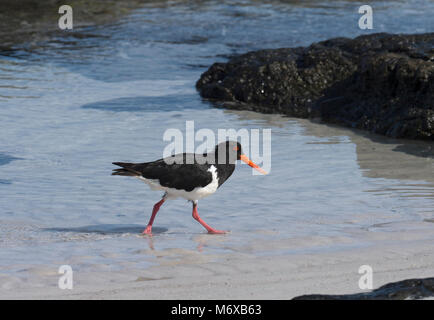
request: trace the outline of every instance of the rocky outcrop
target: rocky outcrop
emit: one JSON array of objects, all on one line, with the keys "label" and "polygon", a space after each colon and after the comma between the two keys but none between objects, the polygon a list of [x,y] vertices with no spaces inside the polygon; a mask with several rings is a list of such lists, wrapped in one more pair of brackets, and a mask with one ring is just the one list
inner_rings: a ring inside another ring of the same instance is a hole
[{"label": "rocky outcrop", "polygon": [[434,296],[434,278],[426,278],[424,279],[409,279],[387,284],[378,288],[370,292],[354,294],[340,295],[324,295],[318,294],[298,296],[292,299],[295,300],[393,300],[416,299],[428,298]]},{"label": "rocky outcrop", "polygon": [[391,137],[434,140],[434,33],[410,35],[394,35],[381,33],[358,37],[354,39],[338,38],[312,44],[308,47],[273,49],[257,51],[234,57],[226,63],[214,63],[198,80],[196,86],[202,96],[221,102],[224,108],[251,110],[266,113],[280,113],[291,116],[306,118],[318,118],[326,122],[338,124],[366,130]]}]

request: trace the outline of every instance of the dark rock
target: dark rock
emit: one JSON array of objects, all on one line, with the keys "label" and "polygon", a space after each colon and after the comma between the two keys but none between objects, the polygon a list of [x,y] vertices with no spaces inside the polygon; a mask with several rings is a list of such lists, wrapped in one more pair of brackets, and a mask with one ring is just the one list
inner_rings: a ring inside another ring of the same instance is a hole
[{"label": "dark rock", "polygon": [[291,116],[306,118],[319,118],[324,121],[366,130],[392,137],[434,140],[434,33],[410,35],[394,35],[381,33],[358,37],[354,39],[338,38],[317,43],[305,48],[289,48],[262,50],[248,53],[231,59],[226,63],[214,63],[199,79],[196,86],[203,97],[223,102],[222,107],[234,109],[251,110],[266,113],[280,113]]},{"label": "dark rock", "polygon": [[387,284],[377,289],[370,292],[354,294],[334,295],[327,295],[317,294],[297,296],[292,300],[392,300],[415,299],[419,299],[434,296],[434,278],[427,278],[423,279],[409,279]]}]

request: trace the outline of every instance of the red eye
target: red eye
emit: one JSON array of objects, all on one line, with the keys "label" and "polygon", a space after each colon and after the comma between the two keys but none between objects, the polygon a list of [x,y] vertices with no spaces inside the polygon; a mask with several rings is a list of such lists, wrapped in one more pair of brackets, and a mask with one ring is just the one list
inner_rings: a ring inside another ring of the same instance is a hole
[{"label": "red eye", "polygon": [[234,151],[238,151],[239,149],[236,145],[233,149]]}]

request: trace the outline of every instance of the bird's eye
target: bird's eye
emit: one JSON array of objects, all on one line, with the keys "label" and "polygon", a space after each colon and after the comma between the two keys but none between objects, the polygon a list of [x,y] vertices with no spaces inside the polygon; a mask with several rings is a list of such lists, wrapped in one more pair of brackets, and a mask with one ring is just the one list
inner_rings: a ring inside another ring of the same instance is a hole
[{"label": "bird's eye", "polygon": [[232,149],[235,151],[238,151],[239,150],[238,146],[236,146]]}]

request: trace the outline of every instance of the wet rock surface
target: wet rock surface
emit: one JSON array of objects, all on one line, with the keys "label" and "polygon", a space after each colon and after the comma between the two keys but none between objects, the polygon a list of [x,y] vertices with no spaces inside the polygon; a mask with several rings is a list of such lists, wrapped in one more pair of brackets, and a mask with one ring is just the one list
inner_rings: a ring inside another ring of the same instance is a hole
[{"label": "wet rock surface", "polygon": [[220,106],[231,109],[250,110],[266,113],[279,113],[302,118],[318,118],[325,122],[343,125],[397,138],[434,140],[434,33],[410,35],[396,35],[382,33],[358,37],[354,39],[338,38],[312,44],[308,47],[273,49],[255,51],[231,58],[227,63],[214,63],[197,81],[196,86],[202,97],[216,100]]},{"label": "wet rock surface", "polygon": [[317,294],[297,296],[292,300],[392,300],[415,299],[425,298],[434,296],[434,278],[427,278],[423,279],[409,279],[387,284],[376,289],[370,292],[353,294],[333,295],[327,295]]}]

